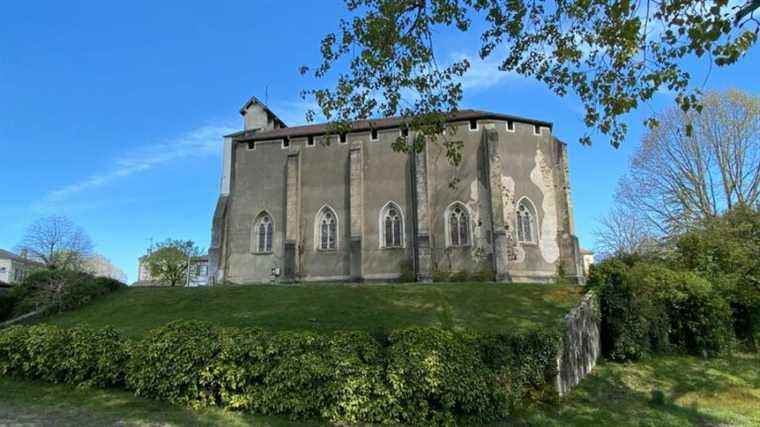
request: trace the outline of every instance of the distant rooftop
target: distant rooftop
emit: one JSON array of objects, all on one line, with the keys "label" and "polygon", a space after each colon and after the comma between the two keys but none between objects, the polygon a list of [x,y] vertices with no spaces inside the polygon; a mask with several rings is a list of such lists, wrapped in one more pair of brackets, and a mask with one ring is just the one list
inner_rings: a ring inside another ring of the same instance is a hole
[{"label": "distant rooftop", "polygon": [[42,265],[42,264],[32,259],[23,257],[6,250],[0,249],[0,259],[8,259],[29,264],[33,264]]}]

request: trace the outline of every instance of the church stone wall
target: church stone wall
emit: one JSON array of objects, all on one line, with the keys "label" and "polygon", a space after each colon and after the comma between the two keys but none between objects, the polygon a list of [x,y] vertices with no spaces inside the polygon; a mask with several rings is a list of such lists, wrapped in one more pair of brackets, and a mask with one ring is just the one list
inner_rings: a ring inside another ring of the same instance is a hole
[{"label": "church stone wall", "polygon": [[[301,230],[299,244],[303,252],[303,260],[299,269],[300,274],[309,280],[348,280],[350,273],[349,255],[350,223],[349,175],[348,171],[349,147],[345,144],[340,144],[334,141],[327,145],[322,138],[315,138],[313,147],[307,146],[307,138],[292,139],[291,143],[301,147],[301,159],[300,163],[301,173]],[[319,212],[325,206],[329,206],[335,211],[338,221],[338,239],[336,250],[320,250],[315,239],[315,224]]]},{"label": "church stone wall", "polygon": [[[413,262],[415,243],[418,247],[418,278],[426,279],[435,271],[496,271],[498,281],[551,281],[561,262],[572,275],[577,264],[577,240],[572,234],[572,215],[567,182],[567,162],[564,144],[553,138],[548,127],[541,127],[539,136],[533,125],[515,122],[511,131],[505,121],[479,119],[476,130],[471,130],[468,122],[455,123],[457,129],[415,155],[395,152],[391,145],[400,135],[399,129],[378,130],[378,141],[373,141],[369,132],[349,133],[344,144],[334,135],[328,145],[321,137],[314,137],[314,146],[308,146],[306,137],[291,139],[287,147],[280,140],[257,141],[251,150],[246,142],[234,143],[230,191],[219,223],[223,225],[219,262],[223,280],[241,283],[266,282],[272,280],[271,269],[277,266],[285,275],[281,279],[314,281],[363,280],[387,280],[399,277],[402,262]],[[463,248],[447,248],[445,211],[453,202],[462,202],[471,214],[471,245]],[[381,248],[379,214],[389,200],[397,204],[403,213],[405,230],[404,248]],[[515,228],[515,205],[523,197],[528,197],[536,209],[539,238],[536,244],[517,243]],[[336,251],[322,251],[316,247],[315,223],[319,210],[326,205],[337,213],[339,237]],[[262,211],[268,212],[274,220],[273,253],[258,254],[252,246],[252,225]],[[452,167],[445,155],[444,141],[461,142],[463,158],[460,165]]]},{"label": "church stone wall", "polygon": [[[363,207],[363,229],[361,259],[362,267],[362,276],[367,279],[377,280],[398,278],[401,263],[410,260],[412,256],[410,240],[413,236],[411,206],[412,208],[411,195],[410,157],[405,153],[395,152],[392,147],[393,142],[401,135],[397,128],[378,132],[378,141],[370,142],[370,133],[352,135],[352,140],[362,143],[363,153],[363,177],[364,187],[362,203]],[[403,213],[405,231],[404,248],[381,248],[380,225],[379,214],[388,202],[395,202]]]},{"label": "church stone wall", "polygon": [[[228,199],[224,257],[225,280],[236,282],[265,282],[271,280],[271,268],[283,266],[283,249],[285,226],[284,200],[285,170],[287,151],[282,149],[278,142],[257,142],[253,150],[248,149],[247,144],[235,144],[235,151],[231,194]],[[265,210],[270,214],[274,222],[272,254],[257,254],[252,244],[253,223],[258,215]]]},{"label": "church stone wall", "polygon": [[[496,122],[494,127],[499,136],[498,152],[502,163],[502,179],[512,185],[506,190],[513,204],[512,210],[523,197],[527,197],[535,208],[538,219],[539,238],[537,243],[517,243],[514,256],[509,263],[509,272],[513,281],[526,281],[551,280],[556,273],[559,261],[557,225],[558,215],[557,193],[555,189],[554,147],[557,142],[551,136],[549,128],[540,127],[540,135],[536,135],[536,129],[532,124],[513,123],[513,131],[509,131],[505,124]],[[515,220],[513,211],[507,222],[514,229]],[[514,239],[518,238],[513,230]]]}]

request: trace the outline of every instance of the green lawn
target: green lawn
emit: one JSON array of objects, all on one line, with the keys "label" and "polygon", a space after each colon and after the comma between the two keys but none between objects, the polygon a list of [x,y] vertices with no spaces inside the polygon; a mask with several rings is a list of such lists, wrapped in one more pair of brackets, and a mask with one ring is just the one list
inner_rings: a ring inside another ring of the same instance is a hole
[{"label": "green lawn", "polygon": [[[635,363],[621,364],[605,362],[596,368],[568,397],[559,408],[540,408],[525,416],[524,420],[531,425],[566,426],[610,425],[615,426],[760,426],[760,354],[741,354],[708,360],[687,356],[660,357]],[[664,401],[652,401],[653,390],[659,390],[664,396]]]},{"label": "green lawn", "polygon": [[206,320],[222,326],[256,326],[281,330],[307,330],[326,331],[352,329],[381,333],[411,325],[437,325],[459,329],[466,328],[485,332],[508,331],[552,323],[559,319],[579,301],[581,291],[579,287],[561,285],[523,284],[462,283],[458,284],[323,284],[224,286],[209,288],[133,288],[114,293],[78,310],[54,316],[44,321],[65,326],[84,324],[94,326],[113,325],[129,336],[138,337],[147,330],[177,319]]},{"label": "green lawn", "polygon": [[[730,357],[708,360],[684,356],[662,357],[633,364],[603,363],[567,397],[559,408],[532,408],[507,424],[515,425],[558,426],[590,426],[594,425],[615,426],[760,426],[760,354],[738,354]],[[52,385],[0,377],[0,425],[58,425],[69,426],[134,425],[245,425],[266,426],[311,425],[303,422],[294,424],[282,418],[256,416],[214,409],[194,410],[171,406],[165,403],[138,398],[127,392],[109,390],[83,389],[62,385]],[[651,396],[654,389],[662,391],[666,397],[663,403],[651,402]]]}]

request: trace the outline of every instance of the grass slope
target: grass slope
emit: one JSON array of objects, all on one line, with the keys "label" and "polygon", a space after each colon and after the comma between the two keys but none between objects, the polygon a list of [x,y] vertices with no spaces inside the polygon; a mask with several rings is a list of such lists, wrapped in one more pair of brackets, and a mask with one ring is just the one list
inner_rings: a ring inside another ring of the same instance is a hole
[{"label": "grass slope", "polygon": [[[524,417],[529,425],[572,426],[605,425],[610,426],[760,426],[760,354],[740,354],[714,359],[704,359],[688,356],[666,356],[638,362],[623,364],[603,362],[556,408],[541,408]],[[659,390],[664,396],[664,400],[658,401],[652,398],[654,390]]]},{"label": "grass slope", "polygon": [[580,288],[562,285],[461,283],[455,284],[336,284],[222,286],[208,288],[134,288],[114,293],[78,310],[51,317],[45,321],[64,326],[85,324],[93,326],[112,325],[129,336],[139,336],[147,330],[177,319],[206,320],[222,326],[257,326],[281,330],[309,330],[324,331],[353,329],[380,333],[411,325],[436,325],[460,329],[465,328],[489,332],[514,330],[537,325],[547,325],[561,318],[580,298]]},{"label": "grass slope", "polygon": [[[707,360],[686,356],[661,357],[632,364],[603,363],[556,408],[532,408],[526,413],[508,421],[504,425],[561,426],[690,426],[694,425],[715,426],[723,425],[750,426],[760,425],[760,354],[738,354],[731,357]],[[257,416],[214,409],[194,410],[171,406],[165,403],[138,398],[125,391],[82,389],[64,385],[52,385],[0,377],[0,425],[58,425],[69,426],[134,425],[201,425],[262,426],[317,425],[321,423],[291,423],[283,418]],[[651,392],[655,389],[662,391],[666,397],[664,403],[651,402]]]}]

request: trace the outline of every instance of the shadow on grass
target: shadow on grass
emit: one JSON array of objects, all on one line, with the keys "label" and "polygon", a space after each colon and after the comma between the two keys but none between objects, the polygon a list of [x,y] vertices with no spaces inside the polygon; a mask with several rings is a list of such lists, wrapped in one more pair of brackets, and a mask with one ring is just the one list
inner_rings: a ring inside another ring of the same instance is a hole
[{"label": "shadow on grass", "polygon": [[0,377],[0,425],[61,425],[94,426],[116,425],[123,426],[153,425],[234,426],[293,426],[297,425],[316,426],[327,425],[319,422],[290,422],[286,418],[258,416],[213,408],[196,410],[179,407],[163,402],[139,398],[127,391],[113,390],[88,389]]},{"label": "shadow on grass", "polygon": [[604,373],[599,372],[585,379],[582,387],[576,390],[557,407],[543,406],[532,408],[525,414],[520,414],[522,419],[512,424],[521,425],[545,425],[558,426],[570,425],[581,426],[598,425],[621,426],[629,425],[644,426],[686,426],[701,425],[710,426],[723,424],[723,420],[716,418],[693,407],[684,407],[673,402],[672,398],[666,397],[663,402],[655,403],[652,399],[652,393],[646,393],[628,386],[620,372],[613,371]]}]

